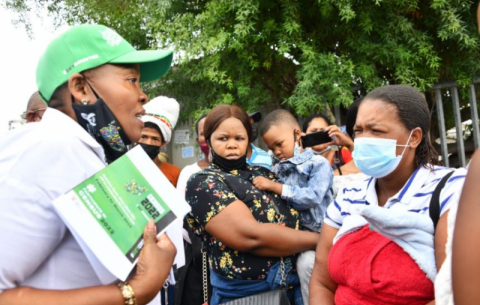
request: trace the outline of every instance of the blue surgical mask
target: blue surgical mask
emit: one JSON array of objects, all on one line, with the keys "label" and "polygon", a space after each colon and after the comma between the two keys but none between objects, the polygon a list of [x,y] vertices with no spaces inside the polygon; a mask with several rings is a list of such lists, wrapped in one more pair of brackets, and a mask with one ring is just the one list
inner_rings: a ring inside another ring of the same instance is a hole
[{"label": "blue surgical mask", "polygon": [[328,146],[327,148],[321,151],[317,151],[312,149],[313,153],[316,155],[321,155],[331,150],[331,146]]},{"label": "blue surgical mask", "polygon": [[[358,138],[354,140],[354,150],[352,155],[355,165],[365,174],[377,178],[381,178],[386,176],[393,172],[398,166],[407,147],[410,147],[409,142],[413,131],[412,131],[407,141],[407,145],[397,145],[397,140],[391,139],[374,138],[364,137]],[[404,147],[402,154],[398,156],[396,154],[396,147]]]}]

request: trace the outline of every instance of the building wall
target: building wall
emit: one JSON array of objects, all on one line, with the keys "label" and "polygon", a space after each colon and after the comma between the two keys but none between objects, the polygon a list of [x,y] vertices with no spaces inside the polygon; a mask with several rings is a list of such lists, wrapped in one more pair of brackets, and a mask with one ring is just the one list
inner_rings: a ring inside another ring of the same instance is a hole
[{"label": "building wall", "polygon": [[[174,130],[172,136],[172,140],[167,146],[166,152],[169,156],[171,162],[168,162],[177,166],[181,169],[187,165],[189,165],[199,161],[203,154],[200,150],[196,141],[196,135],[192,123],[185,123],[183,124],[178,124]],[[188,141],[185,143],[178,143],[178,140],[182,140],[186,138],[180,137],[179,134],[185,135],[183,134],[188,131]],[[193,156],[189,156],[184,154],[192,151],[193,149]]]},{"label": "building wall", "polygon": [[[178,124],[174,130],[172,135],[172,139],[170,143],[166,146],[166,152],[170,158],[169,163],[173,164],[177,166],[181,169],[187,165],[189,165],[199,161],[204,156],[195,140],[197,136],[194,129],[193,123],[189,122],[188,123]],[[175,139],[177,130],[180,134],[181,133],[188,131],[189,135],[188,143],[175,143]],[[260,136],[253,144],[263,149],[268,150],[263,142]],[[185,153],[189,148],[193,149],[193,157],[185,157],[181,154],[183,149]],[[259,122],[258,127],[260,126],[261,122]]]}]

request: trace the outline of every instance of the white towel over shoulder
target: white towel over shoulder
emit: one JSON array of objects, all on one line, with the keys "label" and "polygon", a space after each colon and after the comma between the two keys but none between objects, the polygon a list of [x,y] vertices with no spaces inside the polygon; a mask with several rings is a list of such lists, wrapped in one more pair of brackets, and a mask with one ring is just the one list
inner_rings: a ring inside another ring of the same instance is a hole
[{"label": "white towel over shoulder", "polygon": [[368,206],[359,210],[358,215],[351,215],[344,218],[343,224],[334,240],[334,243],[343,236],[359,229],[368,223],[376,231],[399,245],[404,251],[408,253],[417,264],[421,270],[425,272],[428,278],[433,282],[437,273],[435,261],[434,238],[434,231],[433,224],[430,218],[426,215],[395,209],[387,209],[375,206]]}]

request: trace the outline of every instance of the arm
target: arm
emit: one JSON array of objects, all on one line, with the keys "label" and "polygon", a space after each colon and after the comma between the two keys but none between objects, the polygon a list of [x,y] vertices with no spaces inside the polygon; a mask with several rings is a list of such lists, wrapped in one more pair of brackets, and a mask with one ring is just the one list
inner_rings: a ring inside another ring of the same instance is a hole
[{"label": "arm", "polygon": [[260,190],[263,190],[270,191],[280,196],[281,196],[283,188],[283,184],[276,182],[273,181],[267,178],[261,176],[257,176],[259,177],[254,178],[252,182],[253,182],[254,186]]},{"label": "arm", "polygon": [[[157,241],[156,236],[156,227],[151,220],[145,230],[144,235],[145,245],[141,252],[137,266],[137,270],[135,275],[129,283],[134,291],[138,304],[146,304],[156,295],[161,288],[167,277],[176,252],[175,248],[169,239],[163,234]],[[124,300],[119,288],[115,285],[110,285],[68,290],[48,290],[36,289],[28,287],[21,287],[9,289],[0,294],[0,304],[19,305],[51,304],[52,305],[68,304],[75,305],[120,305],[124,304]]]},{"label": "arm", "polygon": [[325,158],[317,158],[311,165],[309,170],[307,186],[303,187],[296,185],[290,185],[284,184],[281,197],[288,201],[292,206],[298,210],[305,210],[319,205],[327,194],[330,191],[333,179],[333,172],[331,166]]},{"label": "arm", "polygon": [[309,292],[309,304],[334,304],[334,296],[337,286],[337,285],[332,279],[328,270],[328,258],[330,250],[333,244],[333,239],[337,233],[338,230],[326,224],[323,224],[322,231],[316,251],[315,263],[313,269],[310,281]]},{"label": "arm", "polygon": [[446,257],[446,245],[448,233],[447,232],[447,222],[449,211],[446,211],[439,219],[435,232],[435,238],[434,242],[435,248],[435,257],[437,270],[441,270],[440,269]]},{"label": "arm", "polygon": [[206,231],[227,246],[238,251],[250,253],[260,256],[270,256],[275,257],[292,255],[306,250],[315,249],[318,240],[319,234],[311,232],[298,231],[290,228],[275,224],[260,223],[253,217],[251,212],[242,201],[238,200],[231,203],[208,222],[205,227]]},{"label": "arm", "polygon": [[472,159],[459,203],[453,238],[452,255],[452,285],[455,304],[464,305],[477,304],[480,297],[480,261],[479,257],[480,247],[480,206],[479,202],[480,194],[480,189],[477,182],[480,181],[480,154],[478,150]]}]

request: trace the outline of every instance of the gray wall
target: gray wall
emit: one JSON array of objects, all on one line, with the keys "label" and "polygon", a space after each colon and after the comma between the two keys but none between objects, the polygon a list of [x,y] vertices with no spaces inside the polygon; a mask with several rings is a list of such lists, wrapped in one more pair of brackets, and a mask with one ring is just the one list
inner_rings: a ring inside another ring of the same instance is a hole
[{"label": "gray wall", "polygon": [[[188,123],[178,124],[173,131],[172,136],[171,142],[167,145],[165,151],[168,155],[170,159],[168,162],[177,166],[181,169],[187,165],[193,164],[202,158],[203,154],[200,150],[196,141],[196,134],[194,128],[194,122],[186,122]],[[175,143],[176,131],[184,132],[182,131],[189,131],[189,139],[188,144],[179,144]],[[182,155],[182,149],[187,148],[193,147],[193,157],[189,157],[185,158]],[[253,144],[265,150],[268,150],[266,146],[261,139],[260,135],[257,140]],[[260,128],[261,122],[258,123],[258,128]]]},{"label": "gray wall", "polygon": [[[196,134],[193,128],[192,130],[193,124],[189,123],[182,124],[178,124],[173,131],[172,136],[171,142],[167,145],[166,152],[169,155],[170,161],[168,162],[177,166],[181,169],[187,165],[193,164],[199,160],[200,156],[204,157],[203,156],[196,142]],[[175,143],[177,130],[181,133],[184,131],[188,131],[189,137],[188,144],[185,143],[181,144]],[[193,147],[193,157],[186,157],[182,156],[182,149],[188,149]]]}]

